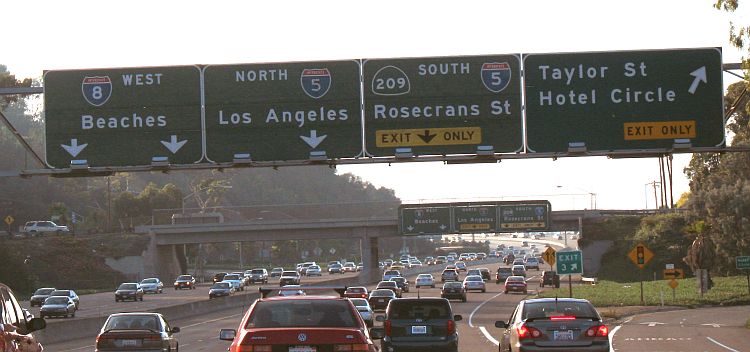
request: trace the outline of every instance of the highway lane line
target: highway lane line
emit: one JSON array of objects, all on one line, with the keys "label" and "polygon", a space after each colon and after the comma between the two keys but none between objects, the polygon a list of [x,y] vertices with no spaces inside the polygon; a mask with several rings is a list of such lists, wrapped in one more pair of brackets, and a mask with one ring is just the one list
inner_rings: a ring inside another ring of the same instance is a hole
[{"label": "highway lane line", "polygon": [[713,343],[729,351],[735,352],[739,352],[739,351],[723,344],[712,338],[707,336],[706,338]]},{"label": "highway lane line", "polygon": [[499,341],[494,338],[486,329],[484,326],[479,327],[480,330],[488,340],[497,346],[499,345]]},{"label": "highway lane line", "polygon": [[613,346],[614,335],[615,335],[618,330],[622,327],[622,325],[629,323],[633,318],[631,317],[626,320],[620,325],[617,326],[611,330],[610,334],[608,334],[609,343],[610,347],[610,352],[614,352],[615,350]]},{"label": "highway lane line", "polygon": [[73,349],[65,350],[59,352],[67,352],[83,350],[90,350],[96,346],[94,345],[89,345],[87,346],[81,347]]},{"label": "highway lane line", "polygon": [[474,325],[472,324],[472,320],[474,315],[478,309],[480,309],[483,305],[499,296],[503,294],[503,292],[501,292],[497,294],[486,300],[480,304],[470,313],[469,320],[469,326],[474,329]]},{"label": "highway lane line", "polygon": [[246,313],[242,313],[240,314],[235,314],[222,317],[210,320],[200,322],[193,324],[187,325],[180,328],[183,329],[197,326],[222,320],[239,316],[242,316]]}]

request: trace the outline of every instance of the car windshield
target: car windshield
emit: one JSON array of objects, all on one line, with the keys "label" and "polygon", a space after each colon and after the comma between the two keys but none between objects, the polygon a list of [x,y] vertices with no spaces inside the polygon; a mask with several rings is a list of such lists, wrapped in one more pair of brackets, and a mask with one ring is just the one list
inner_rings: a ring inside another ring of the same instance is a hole
[{"label": "car windshield", "polygon": [[549,300],[551,301],[539,302],[531,302],[524,305],[522,317],[523,320],[530,319],[548,318],[554,316],[574,316],[577,318],[598,318],[598,315],[592,305],[586,302],[581,302],[559,301]]},{"label": "car windshield", "polygon": [[418,277],[418,279],[431,279],[432,277],[431,275],[427,274],[420,274]]},{"label": "car windshield", "polygon": [[55,290],[50,293],[51,296],[69,296],[69,290]]},{"label": "car windshield", "polygon": [[121,284],[118,289],[121,290],[136,290],[137,288],[137,284],[132,283],[129,283],[125,284]]},{"label": "car windshield", "polygon": [[295,276],[298,274],[294,271],[284,271],[282,274],[282,276]]},{"label": "car windshield", "polygon": [[230,284],[225,282],[218,282],[220,283],[216,283],[210,288],[215,289],[228,289],[230,286]]},{"label": "car windshield", "polygon": [[525,282],[525,279],[523,277],[517,276],[512,276],[514,277],[510,277],[506,280],[509,282]]},{"label": "car windshield", "polygon": [[264,273],[263,269],[253,269],[251,273],[254,274],[262,274]]},{"label": "car windshield", "polygon": [[68,303],[68,298],[64,297],[55,297],[53,296],[45,300],[45,304],[64,305]]},{"label": "car windshield", "polygon": [[191,276],[189,275],[183,275],[179,276],[177,280],[187,280],[187,281],[191,280]]},{"label": "car windshield", "polygon": [[49,294],[55,290],[53,289],[47,289],[43,288],[35,291],[34,295],[51,295]]},{"label": "car windshield", "polygon": [[283,268],[273,268],[272,271],[275,272],[283,272]]},{"label": "car windshield", "polygon": [[149,284],[153,284],[158,283],[157,279],[145,279],[140,283]]},{"label": "car windshield", "polygon": [[224,280],[240,280],[239,275],[233,274],[229,274],[225,276],[224,275]]},{"label": "car windshield", "polygon": [[148,329],[156,331],[160,331],[160,326],[158,317],[154,315],[121,315],[111,316],[108,320],[103,330],[137,330]]},{"label": "car windshield", "polygon": [[301,327],[357,327],[357,321],[348,301],[344,300],[296,300],[263,301],[257,302],[245,328]]},{"label": "car windshield", "polygon": [[385,275],[400,275],[400,273],[398,271],[394,270],[390,270],[385,272]]},{"label": "car windshield", "polygon": [[379,287],[377,288],[384,287],[394,287],[396,286],[396,282],[394,281],[383,281],[385,282],[380,282],[377,286]]},{"label": "car windshield", "polygon": [[391,302],[388,308],[388,317],[392,319],[450,319],[451,317],[449,304],[443,301],[432,301],[422,300],[418,301],[406,300],[396,300]]}]

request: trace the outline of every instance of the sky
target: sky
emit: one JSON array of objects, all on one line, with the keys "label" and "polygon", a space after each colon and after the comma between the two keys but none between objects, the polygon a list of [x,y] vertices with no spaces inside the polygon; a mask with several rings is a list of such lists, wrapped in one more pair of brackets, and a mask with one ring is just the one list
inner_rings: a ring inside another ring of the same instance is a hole
[{"label": "sky", "polygon": [[[538,1],[368,1],[63,1],[12,0],[3,2],[3,27],[10,30],[0,60],[16,78],[40,78],[44,70],[154,66],[305,61],[345,59],[635,50],[650,49],[722,47],[724,63],[739,62],[744,54],[729,45],[729,21],[742,25],[750,23],[750,11],[742,7],[732,16],[712,8],[713,0]],[[574,158],[505,160],[497,164],[446,165],[436,162],[337,166],[338,173],[352,173],[379,187],[391,188],[406,203],[447,201],[549,199],[554,209],[639,209],[655,207],[654,192],[649,183],[659,180],[658,159],[609,159],[602,157],[578,157]],[[682,170],[691,158],[687,153],[674,156],[674,200],[690,188]],[[724,86],[735,80],[725,73]]]}]

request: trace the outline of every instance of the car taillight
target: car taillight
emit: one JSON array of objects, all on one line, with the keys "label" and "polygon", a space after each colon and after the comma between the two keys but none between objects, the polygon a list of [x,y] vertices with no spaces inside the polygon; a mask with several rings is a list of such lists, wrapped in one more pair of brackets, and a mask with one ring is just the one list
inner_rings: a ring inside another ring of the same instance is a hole
[{"label": "car taillight", "polygon": [[369,351],[369,346],[366,344],[337,344],[339,345],[334,345],[334,352],[338,352],[359,351]]},{"label": "car taillight", "polygon": [[607,337],[608,335],[608,327],[605,325],[596,325],[598,326],[593,326],[589,328],[586,332],[586,336],[591,337]]},{"label": "car taillight", "polygon": [[384,325],[385,335],[386,336],[391,336],[391,322],[390,320],[386,320],[383,325]]},{"label": "car taillight", "polygon": [[260,345],[244,344],[240,344],[238,349],[237,352],[272,352],[272,345]]},{"label": "car taillight", "polygon": [[527,326],[526,324],[522,324],[515,330],[517,330],[518,338],[521,339],[539,338],[543,334],[538,329],[531,327]]},{"label": "car taillight", "polygon": [[455,322],[452,320],[448,320],[447,325],[447,335],[451,335],[455,333],[456,325],[455,327]]}]

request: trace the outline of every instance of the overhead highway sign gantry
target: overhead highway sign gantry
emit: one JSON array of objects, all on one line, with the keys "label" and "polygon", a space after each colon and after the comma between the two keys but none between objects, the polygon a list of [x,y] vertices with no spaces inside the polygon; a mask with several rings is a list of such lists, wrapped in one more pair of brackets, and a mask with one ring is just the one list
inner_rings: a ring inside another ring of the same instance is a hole
[{"label": "overhead highway sign gantry", "polygon": [[209,65],[204,70],[207,158],[215,162],[318,160],[357,157],[362,151],[360,80],[360,64],[358,60],[338,61],[224,65]]},{"label": "overhead highway sign gantry", "polygon": [[46,162],[55,168],[110,166],[135,166],[159,164],[190,164],[202,159],[201,97],[200,68],[193,66],[175,66],[171,67],[153,67],[52,71],[46,72],[44,76],[44,93],[46,149]]},{"label": "overhead highway sign gantry", "polygon": [[493,55],[489,56],[442,57],[387,59],[367,59],[363,61],[363,85],[366,151],[371,155],[380,156],[467,154],[485,154],[518,152],[522,150],[522,131],[520,55]]},{"label": "overhead highway sign gantry", "polygon": [[725,141],[721,50],[717,48],[700,48],[696,49],[596,52],[523,55],[526,105],[526,123],[528,152],[553,152],[558,153],[596,151],[641,150],[668,150],[723,146]]}]

